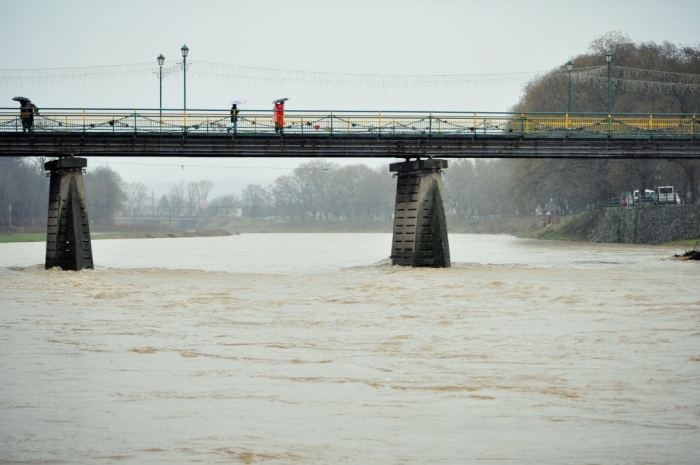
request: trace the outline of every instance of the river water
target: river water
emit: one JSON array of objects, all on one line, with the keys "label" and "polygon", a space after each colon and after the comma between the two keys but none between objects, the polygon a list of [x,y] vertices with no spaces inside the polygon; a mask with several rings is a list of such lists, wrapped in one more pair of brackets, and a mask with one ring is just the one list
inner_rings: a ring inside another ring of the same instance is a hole
[{"label": "river water", "polygon": [[360,463],[365,464],[416,463],[610,464],[614,463],[698,464],[700,459],[700,263],[672,260],[683,248],[538,241],[491,235],[450,235],[452,269],[414,269],[389,266],[390,234],[250,234],[231,237],[92,241],[97,269],[77,272],[43,271],[43,244],[0,244],[0,463]]}]

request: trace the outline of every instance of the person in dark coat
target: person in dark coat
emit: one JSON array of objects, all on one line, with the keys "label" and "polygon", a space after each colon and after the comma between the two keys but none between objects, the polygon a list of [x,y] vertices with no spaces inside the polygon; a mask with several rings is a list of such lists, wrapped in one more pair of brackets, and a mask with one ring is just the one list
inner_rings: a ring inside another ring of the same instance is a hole
[{"label": "person in dark coat", "polygon": [[237,127],[238,115],[239,111],[237,107],[237,104],[233,103],[235,104],[232,104],[231,113],[230,111],[232,127],[235,134],[237,131]]},{"label": "person in dark coat", "polygon": [[33,130],[34,114],[38,114],[38,109],[32,102],[27,100],[28,101],[21,101],[20,113],[20,117],[22,122],[23,132],[31,131]]}]

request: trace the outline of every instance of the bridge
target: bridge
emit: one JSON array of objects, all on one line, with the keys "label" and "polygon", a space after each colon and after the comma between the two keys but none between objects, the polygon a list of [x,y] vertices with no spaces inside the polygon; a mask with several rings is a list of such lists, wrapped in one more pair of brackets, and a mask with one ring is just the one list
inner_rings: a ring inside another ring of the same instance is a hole
[{"label": "bridge", "polygon": [[87,164],[86,156],[221,157],[350,157],[405,158],[404,162],[390,164],[390,171],[398,173],[391,257],[394,265],[450,267],[450,257],[444,208],[441,172],[449,166],[446,158],[700,158],[700,126],[695,114],[601,114],[442,112],[373,112],[287,111],[283,127],[275,127],[272,111],[240,111],[236,129],[232,128],[229,110],[184,110],[43,109],[29,121],[21,118],[18,109],[0,109],[0,156],[42,156],[59,158],[44,164],[50,175],[50,185],[45,266],[76,270],[94,267],[82,173]]},{"label": "bridge", "polygon": [[25,131],[17,108],[0,110],[0,155],[29,156],[33,155],[114,156],[251,157],[292,157],[463,158],[696,158],[700,156],[700,119],[690,114],[610,114],[520,113],[469,112],[398,112],[286,111],[282,133],[276,133],[271,111],[241,111],[235,133],[231,127],[229,110],[199,110],[43,109],[35,116],[31,131]]}]

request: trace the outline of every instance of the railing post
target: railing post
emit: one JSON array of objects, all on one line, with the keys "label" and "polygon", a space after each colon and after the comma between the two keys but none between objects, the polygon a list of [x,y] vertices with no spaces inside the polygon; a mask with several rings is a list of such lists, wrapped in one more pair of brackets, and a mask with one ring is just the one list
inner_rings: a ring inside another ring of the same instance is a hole
[{"label": "railing post", "polygon": [[136,135],[137,129],[137,110],[134,110],[134,132]]},{"label": "railing post", "polygon": [[523,112],[521,115],[521,135],[523,135],[524,137],[525,131],[525,117]]},{"label": "railing post", "polygon": [[382,126],[382,116],[380,111],[378,114],[378,131],[381,136]]},{"label": "railing post", "polygon": [[333,113],[331,110],[330,115],[330,133],[332,136],[333,130]]},{"label": "railing post", "polygon": [[86,129],[86,111],[87,110],[83,109],[83,133],[85,133]]},{"label": "railing post", "polygon": [[693,115],[693,119],[691,123],[691,131],[692,139],[696,138],[695,137],[695,127],[697,122],[696,119],[696,115]]},{"label": "railing post", "polygon": [[432,112],[430,112],[429,115],[429,131],[428,135],[431,136],[432,134]]}]

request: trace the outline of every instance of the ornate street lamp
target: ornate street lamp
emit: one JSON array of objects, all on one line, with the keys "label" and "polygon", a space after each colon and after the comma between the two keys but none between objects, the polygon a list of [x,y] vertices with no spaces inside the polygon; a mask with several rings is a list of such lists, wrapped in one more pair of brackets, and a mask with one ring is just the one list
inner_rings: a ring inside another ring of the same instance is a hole
[{"label": "ornate street lamp", "polygon": [[567,61],[566,66],[568,74],[568,99],[567,114],[571,114],[571,77],[570,79],[572,69],[573,67],[573,63],[571,60]]},{"label": "ornate street lamp", "polygon": [[611,112],[611,87],[610,66],[611,60],[613,55],[611,51],[607,51],[605,56],[607,64],[607,79],[608,101],[608,113],[610,116]]},{"label": "ornate street lamp", "polygon": [[181,51],[183,59],[183,64],[184,88],[183,86],[184,91],[183,98],[184,98],[183,103],[183,110],[186,111],[186,68],[187,70],[186,60],[189,50],[187,46],[183,45],[181,49]]},{"label": "ornate street lamp", "polygon": [[164,62],[165,58],[161,53],[157,58],[157,60],[159,67],[160,95],[159,114],[159,118],[161,129],[162,127],[162,69]]}]

